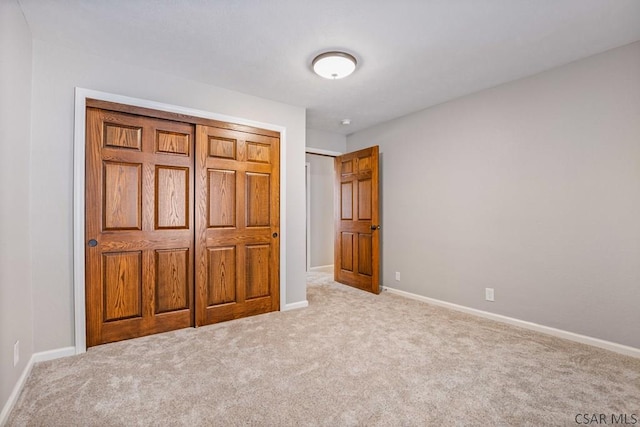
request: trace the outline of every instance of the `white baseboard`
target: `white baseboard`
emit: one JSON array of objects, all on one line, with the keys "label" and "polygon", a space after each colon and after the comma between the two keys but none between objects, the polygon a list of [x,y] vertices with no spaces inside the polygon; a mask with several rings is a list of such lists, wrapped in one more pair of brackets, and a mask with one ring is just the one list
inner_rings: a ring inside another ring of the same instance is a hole
[{"label": "white baseboard", "polygon": [[294,303],[286,304],[283,310],[281,311],[288,311],[308,307],[308,303],[307,299],[302,301],[296,302]]},{"label": "white baseboard", "polygon": [[316,272],[323,272],[332,273],[334,268],[334,265],[332,264],[330,265],[318,266],[309,268],[309,271]]},{"label": "white baseboard", "polygon": [[575,333],[522,320],[460,305],[419,295],[393,288],[383,286],[383,290],[401,296],[458,311],[512,325],[576,342],[593,346],[612,351],[628,356],[640,358],[640,349]]},{"label": "white baseboard", "polygon": [[52,360],[64,357],[72,356],[76,354],[76,349],[73,346],[67,347],[36,353],[32,356],[34,364],[35,363]]},{"label": "white baseboard", "polygon": [[75,347],[67,347],[43,352],[34,353],[29,360],[14,387],[0,414],[0,426],[5,426],[10,413],[18,399],[29,375],[35,363],[51,360],[76,354]]},{"label": "white baseboard", "polygon": [[5,426],[8,419],[10,413],[18,399],[19,396],[30,373],[34,363],[33,356],[32,356],[25,367],[22,373],[14,387],[11,393],[0,414],[0,426]]}]

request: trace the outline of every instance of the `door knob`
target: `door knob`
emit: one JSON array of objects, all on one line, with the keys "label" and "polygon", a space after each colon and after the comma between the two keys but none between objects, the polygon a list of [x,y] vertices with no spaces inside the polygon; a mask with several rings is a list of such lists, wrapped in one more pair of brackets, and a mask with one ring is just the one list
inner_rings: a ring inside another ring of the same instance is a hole
[{"label": "door knob", "polygon": [[275,231],[272,235],[272,237],[276,238],[277,236],[278,238],[278,233],[276,232]]},{"label": "door knob", "polygon": [[89,239],[88,245],[89,247],[93,247],[97,246],[98,242],[96,241],[98,240],[92,239],[90,241]]},{"label": "door knob", "polygon": [[371,225],[371,230],[378,230],[382,227],[379,225]]}]

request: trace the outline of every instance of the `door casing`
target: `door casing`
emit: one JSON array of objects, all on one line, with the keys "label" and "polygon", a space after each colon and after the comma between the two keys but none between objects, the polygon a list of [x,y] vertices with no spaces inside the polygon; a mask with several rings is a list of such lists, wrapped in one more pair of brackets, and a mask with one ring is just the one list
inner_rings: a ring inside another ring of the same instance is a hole
[{"label": "door casing", "polygon": [[282,244],[280,244],[280,311],[286,310],[286,154],[286,127],[219,114],[136,98],[76,87],[75,92],[74,150],[73,227],[73,262],[74,312],[75,354],[80,354],[86,352],[86,333],[85,270],[85,168],[86,102],[87,98],[174,113],[272,130],[280,133],[280,237]]}]

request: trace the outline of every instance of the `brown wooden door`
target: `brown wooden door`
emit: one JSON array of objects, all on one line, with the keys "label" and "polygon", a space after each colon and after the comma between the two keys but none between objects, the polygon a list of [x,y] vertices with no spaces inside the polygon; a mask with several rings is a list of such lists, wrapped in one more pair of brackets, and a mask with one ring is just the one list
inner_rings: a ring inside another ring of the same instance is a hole
[{"label": "brown wooden door", "polygon": [[240,131],[197,125],[196,160],[196,326],[278,310],[279,302],[279,138]]},{"label": "brown wooden door", "polygon": [[335,157],[335,240],[334,263],[334,280],[338,282],[375,293],[379,293],[379,198],[378,145],[369,148]]},{"label": "brown wooden door", "polygon": [[193,258],[194,254],[193,193],[193,165],[194,127],[189,124],[96,109],[88,107],[86,134],[86,295],[87,345],[91,346],[186,327],[193,325]]}]

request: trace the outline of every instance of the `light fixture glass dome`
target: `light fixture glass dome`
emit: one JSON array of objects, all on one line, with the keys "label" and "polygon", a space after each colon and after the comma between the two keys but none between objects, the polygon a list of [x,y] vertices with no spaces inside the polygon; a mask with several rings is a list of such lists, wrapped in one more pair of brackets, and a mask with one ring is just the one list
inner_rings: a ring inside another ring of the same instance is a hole
[{"label": "light fixture glass dome", "polygon": [[348,76],[355,70],[357,62],[353,56],[344,52],[331,51],[318,55],[313,61],[312,65],[315,73],[327,79],[340,79]]}]

